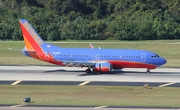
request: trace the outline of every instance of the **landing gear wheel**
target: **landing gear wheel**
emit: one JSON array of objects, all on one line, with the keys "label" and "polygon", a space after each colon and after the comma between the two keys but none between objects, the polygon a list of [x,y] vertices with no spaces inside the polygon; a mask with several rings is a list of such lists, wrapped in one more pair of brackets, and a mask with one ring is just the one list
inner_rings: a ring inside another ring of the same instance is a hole
[{"label": "landing gear wheel", "polygon": [[86,69],[86,73],[89,74],[91,73],[91,69]]},{"label": "landing gear wheel", "polygon": [[147,69],[146,73],[150,73],[150,70]]}]

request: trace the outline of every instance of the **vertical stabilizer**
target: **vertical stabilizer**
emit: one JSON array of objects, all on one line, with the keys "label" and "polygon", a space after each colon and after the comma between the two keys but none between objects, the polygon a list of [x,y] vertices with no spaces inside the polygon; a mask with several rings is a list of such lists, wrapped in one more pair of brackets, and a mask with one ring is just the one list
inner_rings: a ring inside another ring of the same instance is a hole
[{"label": "vertical stabilizer", "polygon": [[43,50],[42,51],[42,46],[40,45],[44,44],[44,42],[38,34],[33,28],[29,22],[25,19],[21,19],[19,20],[20,22],[20,26],[24,40],[26,50],[29,50],[42,52]]}]

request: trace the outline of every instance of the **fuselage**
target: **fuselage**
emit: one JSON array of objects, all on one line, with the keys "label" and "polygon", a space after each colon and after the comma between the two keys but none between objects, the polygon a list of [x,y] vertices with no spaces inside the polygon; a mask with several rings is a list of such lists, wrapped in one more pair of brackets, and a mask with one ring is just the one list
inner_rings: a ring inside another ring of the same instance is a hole
[{"label": "fuselage", "polygon": [[[81,48],[61,48],[50,44],[46,44],[42,46],[44,53],[46,54],[42,54],[41,58],[45,57],[44,58],[45,60],[44,61],[56,64],[63,66],[67,66],[62,64],[63,61],[73,61],[92,62],[108,62],[113,65],[113,69],[132,68],[141,68],[154,69],[158,66],[160,66],[166,63],[166,60],[158,55],[156,53],[144,50],[126,49],[99,49]],[[56,61],[59,61],[59,63],[51,61],[48,58],[48,51]],[[28,54],[28,56],[35,57],[33,56],[32,56]]]}]

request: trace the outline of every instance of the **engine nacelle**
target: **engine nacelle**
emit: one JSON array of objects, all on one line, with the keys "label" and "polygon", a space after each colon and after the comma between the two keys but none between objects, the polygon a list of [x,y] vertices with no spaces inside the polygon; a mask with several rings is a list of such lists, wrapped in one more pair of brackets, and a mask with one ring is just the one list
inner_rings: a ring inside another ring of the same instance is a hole
[{"label": "engine nacelle", "polygon": [[112,67],[113,68],[111,64],[108,62],[104,62],[102,63],[96,63],[94,68],[93,66],[93,71],[96,72],[107,72],[112,71]]}]

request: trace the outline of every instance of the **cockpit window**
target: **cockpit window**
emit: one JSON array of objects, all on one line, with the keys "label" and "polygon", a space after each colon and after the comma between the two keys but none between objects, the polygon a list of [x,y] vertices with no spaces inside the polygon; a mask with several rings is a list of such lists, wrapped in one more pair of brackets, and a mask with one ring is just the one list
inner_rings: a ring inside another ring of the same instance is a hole
[{"label": "cockpit window", "polygon": [[156,57],[159,57],[158,53],[157,55],[156,53]]},{"label": "cockpit window", "polygon": [[160,56],[156,54],[155,54],[150,57],[154,58],[158,58]]}]

